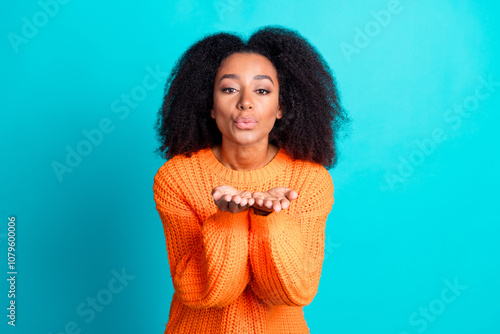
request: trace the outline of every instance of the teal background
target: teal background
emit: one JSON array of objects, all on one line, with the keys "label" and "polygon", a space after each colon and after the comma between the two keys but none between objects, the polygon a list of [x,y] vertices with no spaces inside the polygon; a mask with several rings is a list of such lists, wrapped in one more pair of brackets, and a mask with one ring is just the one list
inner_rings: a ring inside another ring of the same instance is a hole
[{"label": "teal background", "polygon": [[[326,254],[319,291],[313,302],[303,310],[312,333],[389,333],[393,334],[436,333],[500,333],[500,282],[498,142],[500,95],[499,43],[500,7],[497,1],[400,1],[395,14],[381,24],[373,17],[389,7],[390,1],[248,1],[238,0],[192,1],[69,1],[54,7],[54,0],[5,2],[0,10],[1,144],[0,266],[7,277],[7,217],[16,216],[17,239],[16,328],[7,325],[8,286],[5,278],[0,285],[1,333],[134,333],[163,333],[173,292],[162,225],[152,196],[153,177],[164,161],[152,153],[157,145],[153,129],[164,86],[148,76],[148,68],[168,73],[178,57],[193,43],[207,34],[223,30],[249,35],[261,25],[278,24],[298,30],[319,50],[335,72],[343,102],[352,118],[350,137],[342,142],[340,164],[330,171],[335,185],[335,203],[327,223]],[[104,119],[108,131],[95,146],[83,148],[92,151],[59,179],[53,168],[54,161],[65,165],[68,147],[75,150],[86,138],[83,132],[95,130]],[[79,305],[99,296],[108,303],[92,318],[78,313]],[[113,270],[132,276],[120,292],[110,294],[108,284],[113,281]],[[16,34],[18,42],[33,20],[38,23],[17,46],[12,40]],[[454,294],[447,286],[455,283],[461,286]],[[121,100],[134,93],[129,106]],[[368,28],[368,39],[357,36]],[[484,86],[482,79],[496,83]]]}]

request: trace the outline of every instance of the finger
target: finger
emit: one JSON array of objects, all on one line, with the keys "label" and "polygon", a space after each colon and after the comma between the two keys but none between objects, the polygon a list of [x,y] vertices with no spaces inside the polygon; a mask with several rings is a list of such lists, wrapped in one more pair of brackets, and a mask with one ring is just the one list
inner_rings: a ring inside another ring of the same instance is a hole
[{"label": "finger", "polygon": [[254,203],[255,204],[262,207],[263,205],[263,200],[264,202],[263,198],[259,197],[253,197]]},{"label": "finger", "polygon": [[226,195],[221,196],[221,197],[219,201],[219,209],[223,211],[228,211],[229,201],[230,203],[231,196],[226,194]]},{"label": "finger", "polygon": [[214,202],[216,206],[220,209],[221,209],[221,201],[220,197],[219,199],[215,199],[214,197]]},{"label": "finger", "polygon": [[256,200],[255,200],[257,205],[262,208],[265,208],[265,199],[263,198],[256,198]]},{"label": "finger", "polygon": [[222,193],[218,188],[214,188],[212,191],[212,196],[214,200],[214,201],[218,201],[222,195]]},{"label": "finger", "polygon": [[289,207],[290,201],[287,199],[285,198],[280,200],[281,208],[283,209],[287,209]]},{"label": "finger", "polygon": [[297,199],[298,197],[298,193],[294,190],[289,190],[286,194],[287,199],[291,201]]},{"label": "finger", "polygon": [[228,208],[230,212],[235,213],[239,211],[239,205],[233,201],[230,201],[228,205]]},{"label": "finger", "polygon": [[218,201],[217,200],[215,204],[216,204],[220,211],[228,211],[228,203],[222,199]]},{"label": "finger", "polygon": [[273,204],[274,204],[272,200],[266,200],[265,203],[264,207],[265,205],[265,207],[270,209],[273,208]]},{"label": "finger", "polygon": [[281,212],[281,204],[279,200],[276,200],[272,201],[273,206],[272,206],[274,211],[278,213],[280,210]]},{"label": "finger", "polygon": [[242,199],[239,195],[234,195],[231,200],[231,202],[234,202],[236,204],[240,204]]},{"label": "finger", "polygon": [[251,192],[251,197],[256,198],[263,198],[264,196],[265,195],[261,192],[253,192],[252,194]]},{"label": "finger", "polygon": [[248,191],[245,191],[240,194],[241,197],[250,198],[252,195],[252,193]]},{"label": "finger", "polygon": [[[249,199],[251,199],[251,195],[252,195],[249,191],[245,191],[240,194],[241,199],[240,206],[247,206],[249,203]],[[252,203],[253,205],[253,202]]]},{"label": "finger", "polygon": [[248,201],[248,206],[253,206],[255,203],[255,199],[253,198],[249,198]]}]

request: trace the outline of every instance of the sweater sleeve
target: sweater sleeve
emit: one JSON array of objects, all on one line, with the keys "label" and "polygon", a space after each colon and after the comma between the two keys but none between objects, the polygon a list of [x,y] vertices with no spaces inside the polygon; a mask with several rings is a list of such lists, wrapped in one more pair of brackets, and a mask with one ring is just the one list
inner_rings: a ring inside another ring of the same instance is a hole
[{"label": "sweater sleeve", "polygon": [[278,213],[273,212],[266,216],[256,215],[251,209],[250,216],[251,227],[249,241],[249,253],[251,268],[253,273],[250,286],[263,302],[272,305],[304,306],[309,304],[316,294],[319,283],[324,255],[325,239],[325,224],[333,203],[333,185],[331,177],[326,169],[322,168],[308,177],[306,184],[299,194],[299,198],[292,203],[289,208]]},{"label": "sweater sleeve", "polygon": [[248,259],[248,246],[249,226],[248,211],[235,214],[218,210],[202,222],[199,217],[199,213],[186,201],[180,190],[170,178],[167,183],[159,172],[155,177],[153,190],[157,208],[163,224],[172,279],[175,292],[184,304],[193,308],[225,307],[233,302],[242,294],[250,279],[250,271]]}]

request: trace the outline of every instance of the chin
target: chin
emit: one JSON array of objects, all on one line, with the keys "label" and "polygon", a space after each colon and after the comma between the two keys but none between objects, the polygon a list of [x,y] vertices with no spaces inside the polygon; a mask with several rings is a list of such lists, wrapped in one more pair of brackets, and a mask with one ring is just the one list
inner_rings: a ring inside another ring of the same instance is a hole
[{"label": "chin", "polygon": [[247,147],[249,147],[257,145],[261,142],[261,140],[251,139],[235,139],[237,140],[233,140],[233,142],[240,146]]},{"label": "chin", "polygon": [[236,133],[233,133],[229,136],[223,136],[223,141],[226,140],[240,146],[248,147],[257,145],[263,142],[268,142],[268,136],[258,136],[254,131],[248,130],[241,130]]}]

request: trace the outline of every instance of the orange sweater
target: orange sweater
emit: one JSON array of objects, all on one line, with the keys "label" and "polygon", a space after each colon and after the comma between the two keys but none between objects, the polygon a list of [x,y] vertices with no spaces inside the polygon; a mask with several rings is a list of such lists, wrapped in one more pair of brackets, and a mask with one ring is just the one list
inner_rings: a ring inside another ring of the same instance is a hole
[{"label": "orange sweater", "polygon": [[[170,270],[175,291],[172,299],[166,333],[287,333],[310,333],[303,315],[303,307],[312,301],[317,291],[324,255],[325,223],[333,203],[333,187],[332,180],[327,170],[319,164],[292,159],[282,148],[267,166],[251,171],[238,171],[227,168],[217,160],[210,149],[203,149],[193,154],[190,158],[180,155],[169,160],[159,169],[154,179],[154,199],[164,227]],[[291,202],[290,207],[278,213],[273,212],[267,216],[255,215],[252,208],[235,214],[218,210],[211,195],[212,189],[219,185],[229,185],[239,190],[264,191],[277,186],[284,186],[298,191],[298,199]]]}]

